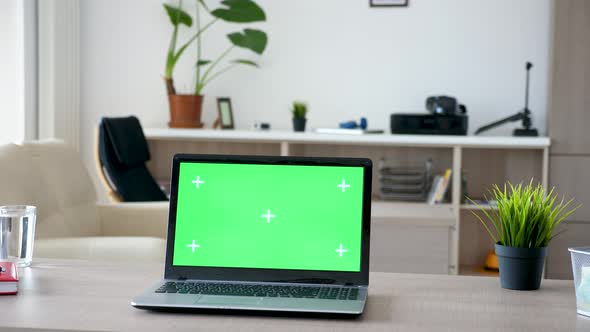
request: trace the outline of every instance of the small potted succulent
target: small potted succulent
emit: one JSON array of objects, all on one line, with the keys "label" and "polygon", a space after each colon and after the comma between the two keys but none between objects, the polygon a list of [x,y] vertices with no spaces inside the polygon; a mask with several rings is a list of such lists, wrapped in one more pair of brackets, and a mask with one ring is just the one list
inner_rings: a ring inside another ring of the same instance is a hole
[{"label": "small potted succulent", "polygon": [[293,119],[293,127],[295,132],[305,132],[306,120],[307,122],[306,115],[307,111],[308,111],[306,102],[295,101],[291,110],[293,116],[292,121]]},{"label": "small potted succulent", "polygon": [[495,243],[495,252],[498,257],[501,286],[506,289],[521,290],[537,290],[540,286],[548,243],[560,233],[555,231],[558,225],[575,211],[579,207],[569,208],[573,200],[564,202],[563,196],[559,201],[554,189],[547,193],[541,185],[534,186],[532,181],[527,185],[506,183],[503,188],[495,185],[490,189],[491,199],[497,201],[497,207],[491,210],[485,209],[470,199],[472,203],[477,205],[487,220],[487,222],[478,213],[473,212]]}]

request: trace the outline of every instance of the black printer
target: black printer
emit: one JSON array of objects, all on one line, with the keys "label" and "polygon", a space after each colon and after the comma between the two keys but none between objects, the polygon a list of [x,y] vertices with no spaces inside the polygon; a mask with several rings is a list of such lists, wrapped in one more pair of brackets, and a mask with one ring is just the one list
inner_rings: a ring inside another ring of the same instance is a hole
[{"label": "black printer", "polygon": [[466,106],[458,103],[457,98],[446,96],[434,96],[426,98],[426,109],[430,112],[429,114],[411,113],[403,113],[391,114],[390,122],[392,134],[410,134],[433,135],[466,135],[468,128],[468,119]]}]

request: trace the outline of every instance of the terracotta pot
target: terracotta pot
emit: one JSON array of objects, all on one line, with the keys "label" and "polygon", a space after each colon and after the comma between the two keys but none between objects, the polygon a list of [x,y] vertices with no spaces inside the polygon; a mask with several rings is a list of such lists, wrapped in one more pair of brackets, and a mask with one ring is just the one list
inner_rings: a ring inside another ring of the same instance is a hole
[{"label": "terracotta pot", "polygon": [[201,121],[202,105],[204,96],[200,95],[169,94],[170,118],[169,127],[174,128],[202,128],[203,124]]}]

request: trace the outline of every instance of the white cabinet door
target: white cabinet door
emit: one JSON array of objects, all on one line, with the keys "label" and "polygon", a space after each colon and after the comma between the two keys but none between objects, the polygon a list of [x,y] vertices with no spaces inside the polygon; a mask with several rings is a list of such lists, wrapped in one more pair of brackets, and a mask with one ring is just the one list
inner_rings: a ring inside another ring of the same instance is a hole
[{"label": "white cabinet door", "polygon": [[400,225],[393,222],[383,221],[373,221],[371,230],[370,271],[381,272],[419,273],[436,274],[448,274],[449,250],[449,238],[450,226],[422,226]]},{"label": "white cabinet door", "polygon": [[549,245],[546,272],[546,279],[573,279],[570,254],[567,248],[571,247],[590,246],[590,222],[567,222],[560,227],[560,230],[565,229],[565,231],[555,238]]}]

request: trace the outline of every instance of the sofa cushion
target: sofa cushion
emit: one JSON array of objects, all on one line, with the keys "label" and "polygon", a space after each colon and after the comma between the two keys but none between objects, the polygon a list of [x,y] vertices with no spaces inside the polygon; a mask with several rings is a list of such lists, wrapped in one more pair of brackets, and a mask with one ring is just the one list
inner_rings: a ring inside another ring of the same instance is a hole
[{"label": "sofa cushion", "polygon": [[30,155],[19,146],[14,144],[2,144],[0,148],[0,205],[35,205],[36,203],[33,194],[36,190],[38,186],[36,179],[36,174],[31,163]]},{"label": "sofa cushion", "polygon": [[29,194],[33,199],[30,203],[37,206],[37,215],[36,238],[86,236],[93,236],[100,235],[100,227],[96,202],[97,198],[93,184],[85,166],[78,153],[71,147],[59,141],[24,142],[22,148],[30,157],[30,162],[32,166],[32,172],[18,180],[22,183],[32,184]]},{"label": "sofa cushion", "polygon": [[33,253],[34,257],[47,258],[79,259],[90,260],[115,261],[134,262],[156,262],[163,263],[165,255],[166,243],[165,239],[146,237],[77,237],[75,238],[66,238],[40,239],[35,241]]}]

